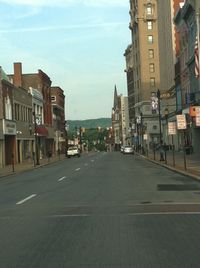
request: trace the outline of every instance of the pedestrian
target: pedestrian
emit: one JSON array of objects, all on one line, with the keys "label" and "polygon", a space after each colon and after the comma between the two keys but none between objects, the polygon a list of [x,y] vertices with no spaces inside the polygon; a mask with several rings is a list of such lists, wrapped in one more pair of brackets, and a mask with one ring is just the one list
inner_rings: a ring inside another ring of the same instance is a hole
[{"label": "pedestrian", "polygon": [[164,154],[165,152],[163,143],[161,140],[160,149],[160,161],[164,161],[165,159],[164,158]]}]

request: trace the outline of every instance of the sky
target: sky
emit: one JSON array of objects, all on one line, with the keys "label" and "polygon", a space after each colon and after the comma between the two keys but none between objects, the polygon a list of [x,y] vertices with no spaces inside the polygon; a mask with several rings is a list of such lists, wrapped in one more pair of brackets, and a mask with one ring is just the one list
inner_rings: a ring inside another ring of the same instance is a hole
[{"label": "sky", "polygon": [[117,86],[118,94],[127,95],[126,75],[124,71],[126,67],[124,54],[125,50],[131,41],[131,35],[128,27],[130,19],[129,14],[129,0],[0,0],[0,65],[8,75],[13,73],[13,62],[22,62],[23,73],[35,73],[40,69],[46,73],[50,78],[52,82],[52,86],[58,86],[63,89],[66,99],[66,120],[74,120],[93,119],[103,117],[111,117],[111,110],[113,105],[114,87]]}]

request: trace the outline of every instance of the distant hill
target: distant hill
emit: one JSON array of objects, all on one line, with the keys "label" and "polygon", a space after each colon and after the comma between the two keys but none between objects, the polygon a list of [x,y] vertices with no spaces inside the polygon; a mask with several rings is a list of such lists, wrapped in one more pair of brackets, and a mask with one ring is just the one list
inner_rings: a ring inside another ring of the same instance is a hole
[{"label": "distant hill", "polygon": [[99,127],[104,128],[111,127],[112,124],[111,119],[112,118],[100,118],[96,119],[80,120],[69,120],[67,121],[69,126],[69,131],[72,132],[74,131],[76,127],[78,128],[82,127],[90,129],[93,128],[97,128]]}]

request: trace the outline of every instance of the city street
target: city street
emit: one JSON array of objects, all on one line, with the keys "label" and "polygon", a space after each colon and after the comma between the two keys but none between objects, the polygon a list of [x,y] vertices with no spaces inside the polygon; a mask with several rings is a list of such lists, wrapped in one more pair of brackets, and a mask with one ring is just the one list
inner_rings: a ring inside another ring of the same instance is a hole
[{"label": "city street", "polygon": [[124,155],[119,152],[86,154],[78,158],[63,159],[59,161],[40,168],[27,171],[0,179],[0,267],[5,268],[82,268],[139,268],[148,267],[156,268],[199,267],[200,259],[199,249],[200,245],[200,183],[192,179],[166,169],[138,156],[132,155]]}]

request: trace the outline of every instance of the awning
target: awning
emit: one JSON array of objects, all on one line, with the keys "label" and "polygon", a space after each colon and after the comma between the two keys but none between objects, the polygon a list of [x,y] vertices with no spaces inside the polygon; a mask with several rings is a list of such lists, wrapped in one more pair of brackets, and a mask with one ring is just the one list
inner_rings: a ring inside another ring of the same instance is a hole
[{"label": "awning", "polygon": [[39,136],[48,136],[48,130],[43,126],[36,126],[36,132],[38,135]]}]

